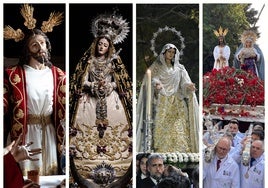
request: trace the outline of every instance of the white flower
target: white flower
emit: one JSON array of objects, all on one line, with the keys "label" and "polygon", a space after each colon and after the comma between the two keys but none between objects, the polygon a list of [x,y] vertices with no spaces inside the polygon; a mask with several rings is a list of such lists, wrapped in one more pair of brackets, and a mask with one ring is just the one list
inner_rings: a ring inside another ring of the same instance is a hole
[{"label": "white flower", "polygon": [[161,33],[163,31],[162,28],[159,28],[158,31],[158,33]]},{"label": "white flower", "polygon": [[166,161],[167,163],[167,159],[166,155],[162,155],[162,157],[165,163]]},{"label": "white flower", "polygon": [[178,154],[178,159],[181,164],[183,161],[183,157],[181,153]]},{"label": "white flower", "polygon": [[184,162],[188,162],[189,161],[188,156],[186,153],[182,153],[183,158]]},{"label": "white flower", "polygon": [[177,157],[175,153],[172,153],[171,156],[172,156],[172,160],[174,163],[178,162],[178,161]]},{"label": "white flower", "polygon": [[199,162],[199,153],[196,153],[195,156],[195,162]]},{"label": "white flower", "polygon": [[185,163],[189,162],[194,163],[199,162],[199,153],[184,153],[176,152],[170,153],[172,152],[169,152],[165,153],[158,153],[160,154],[164,161],[164,163]]}]

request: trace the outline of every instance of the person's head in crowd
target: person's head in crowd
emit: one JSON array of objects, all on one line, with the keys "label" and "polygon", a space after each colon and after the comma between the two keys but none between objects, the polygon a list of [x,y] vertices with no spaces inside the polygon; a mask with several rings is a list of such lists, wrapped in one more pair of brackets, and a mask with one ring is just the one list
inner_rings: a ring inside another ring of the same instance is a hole
[{"label": "person's head in crowd", "polygon": [[142,153],[141,157],[140,155],[139,163],[139,167],[138,174],[142,174],[146,176],[148,175],[147,168],[146,164],[149,156],[151,154],[149,153]]},{"label": "person's head in crowd", "polygon": [[223,136],[227,137],[228,138],[232,141],[233,141],[233,134],[229,132],[226,132]]},{"label": "person's head in crowd", "polygon": [[229,152],[231,148],[232,143],[230,139],[230,138],[224,136],[220,138],[215,147],[215,151],[216,155],[219,159],[222,159],[226,157]]},{"label": "person's head in crowd", "polygon": [[259,130],[264,131],[264,127],[263,123],[259,122],[254,122],[253,125],[253,130]]},{"label": "person's head in crowd", "polygon": [[250,152],[251,157],[256,159],[260,157],[264,152],[264,142],[260,140],[256,140],[252,142]]},{"label": "person's head in crowd", "polygon": [[140,166],[140,160],[143,154],[144,153],[140,153],[136,155],[136,170],[137,174],[138,172],[140,169],[139,170]]},{"label": "person's head in crowd", "polygon": [[230,120],[228,126],[229,124],[229,129],[228,129],[230,133],[232,133],[234,137],[238,132],[239,130],[239,121],[236,119],[234,118]]},{"label": "person's head in crowd", "polygon": [[149,173],[150,177],[155,178],[153,179],[159,180],[161,179],[164,171],[164,161],[161,155],[157,154],[151,154],[148,158],[146,165],[147,163],[147,169]]},{"label": "person's head in crowd", "polygon": [[156,186],[159,188],[190,188],[191,186],[191,184],[189,178],[185,176],[179,176],[175,178],[171,176],[172,177],[167,177],[163,178],[159,184]]},{"label": "person's head in crowd", "polygon": [[192,176],[193,188],[199,188],[199,167],[196,167],[192,172]]},{"label": "person's head in crowd", "polygon": [[166,165],[165,167],[164,174],[163,172],[164,177],[173,176],[171,177],[184,176],[188,177],[188,174],[184,172],[182,172],[182,170],[172,165]]},{"label": "person's head in crowd", "polygon": [[258,130],[253,130],[251,136],[252,141],[258,140],[262,140],[263,142],[264,138],[264,131]]}]

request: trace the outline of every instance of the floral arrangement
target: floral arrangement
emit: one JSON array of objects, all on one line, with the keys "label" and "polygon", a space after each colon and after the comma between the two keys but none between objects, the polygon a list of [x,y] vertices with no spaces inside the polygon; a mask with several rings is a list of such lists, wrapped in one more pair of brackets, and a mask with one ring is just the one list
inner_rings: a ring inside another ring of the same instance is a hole
[{"label": "floral arrangement", "polygon": [[203,103],[204,107],[209,107],[213,104],[219,104],[242,105],[248,105],[253,107],[258,106],[264,106],[264,98],[265,94],[264,89],[264,81],[263,81],[253,74],[249,72],[243,70],[227,67],[219,70],[215,69],[210,72],[206,73],[203,78]]},{"label": "floral arrangement", "polygon": [[168,152],[166,153],[159,153],[159,155],[161,155],[163,157],[165,165],[166,164],[170,164],[178,167],[182,169],[185,168],[189,168],[191,166],[193,167],[199,164],[199,153],[186,153],[174,152],[172,153]]}]

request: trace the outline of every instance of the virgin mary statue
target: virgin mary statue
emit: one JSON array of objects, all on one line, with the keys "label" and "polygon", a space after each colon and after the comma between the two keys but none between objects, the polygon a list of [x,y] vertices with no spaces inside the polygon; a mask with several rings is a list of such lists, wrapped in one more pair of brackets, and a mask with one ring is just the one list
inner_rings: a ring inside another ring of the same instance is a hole
[{"label": "virgin mary statue", "polygon": [[[179,63],[180,52],[174,44],[166,44],[162,49],[160,54],[149,68],[151,75],[145,75],[143,81],[139,95],[137,106],[137,127],[136,131],[137,137],[137,152],[164,152],[198,152],[198,104],[195,92],[195,86],[192,82],[184,66]],[[150,100],[149,102],[145,100]],[[150,112],[148,116],[148,111]]]}]

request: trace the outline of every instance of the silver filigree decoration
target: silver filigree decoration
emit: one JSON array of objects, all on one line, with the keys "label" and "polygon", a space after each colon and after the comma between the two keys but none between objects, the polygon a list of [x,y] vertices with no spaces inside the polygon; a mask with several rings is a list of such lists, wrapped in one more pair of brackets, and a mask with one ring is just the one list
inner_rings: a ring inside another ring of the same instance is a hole
[{"label": "silver filigree decoration", "polygon": [[[155,42],[157,37],[158,37],[158,35],[164,32],[168,32],[168,31],[173,33],[174,34],[179,38],[180,42],[180,48],[177,46],[180,52],[180,56],[184,55],[183,54],[183,50],[185,47],[184,41],[184,37],[182,36],[180,31],[177,31],[173,26],[172,28],[167,26],[163,27],[165,28],[158,28],[157,32],[153,33],[153,37],[150,42],[151,42],[151,46],[150,49],[153,53],[153,54],[156,58],[158,55],[158,53],[156,51],[156,46]],[[169,43],[171,42],[166,42]],[[163,45],[162,43],[161,45]]]},{"label": "silver filigree decoration", "polygon": [[121,17],[123,16],[114,15],[116,14],[108,15],[104,14],[99,16],[93,20],[92,25],[92,32],[94,36],[94,37],[105,36],[109,37],[113,42],[115,44],[123,42],[125,38],[126,38],[129,31],[128,22]]},{"label": "silver filigree decoration", "polygon": [[113,167],[109,164],[107,164],[103,161],[102,163],[96,166],[93,170],[93,176],[94,182],[98,184],[102,184],[107,185],[109,183],[113,182],[115,178],[115,172]]}]

